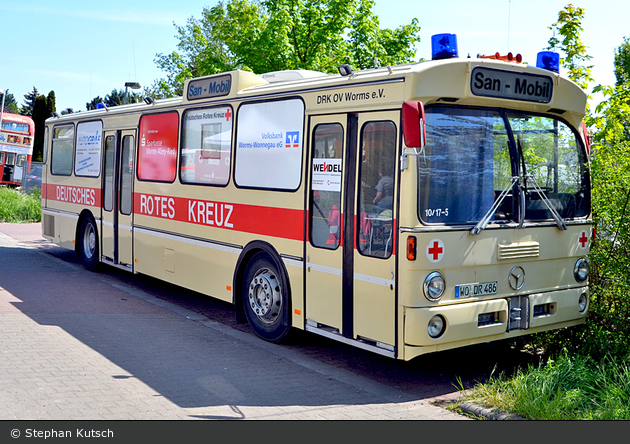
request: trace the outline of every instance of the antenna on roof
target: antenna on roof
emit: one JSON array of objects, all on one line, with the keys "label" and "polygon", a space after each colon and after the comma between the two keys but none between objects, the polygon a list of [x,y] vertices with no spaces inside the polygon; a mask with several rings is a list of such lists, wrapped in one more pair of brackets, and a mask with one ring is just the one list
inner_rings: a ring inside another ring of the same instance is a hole
[{"label": "antenna on roof", "polygon": [[508,24],[507,43],[507,50],[509,53],[510,45],[509,41],[510,37],[510,26],[511,8],[511,0],[509,0],[508,15]]}]

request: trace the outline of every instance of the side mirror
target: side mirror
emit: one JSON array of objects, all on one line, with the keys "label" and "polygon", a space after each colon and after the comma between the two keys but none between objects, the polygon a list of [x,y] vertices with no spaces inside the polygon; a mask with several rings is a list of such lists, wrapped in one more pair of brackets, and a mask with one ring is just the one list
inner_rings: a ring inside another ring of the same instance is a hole
[{"label": "side mirror", "polygon": [[419,101],[408,101],[403,103],[402,110],[402,118],[404,142],[406,147],[413,148],[423,148],[426,144],[426,138],[425,115],[423,103]]}]

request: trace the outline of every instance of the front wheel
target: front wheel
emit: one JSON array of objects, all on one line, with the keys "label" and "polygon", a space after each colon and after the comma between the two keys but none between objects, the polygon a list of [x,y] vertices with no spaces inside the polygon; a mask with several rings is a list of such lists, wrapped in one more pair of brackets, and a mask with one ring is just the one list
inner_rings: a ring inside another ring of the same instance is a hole
[{"label": "front wheel", "polygon": [[279,342],[287,335],[290,329],[288,287],[286,280],[267,253],[261,252],[254,255],[248,265],[244,275],[242,291],[242,300],[246,316],[250,325],[258,336],[270,342]]},{"label": "front wheel", "polygon": [[87,270],[94,271],[98,265],[98,238],[95,221],[91,216],[88,216],[83,219],[81,226],[79,237],[79,257],[80,261]]}]

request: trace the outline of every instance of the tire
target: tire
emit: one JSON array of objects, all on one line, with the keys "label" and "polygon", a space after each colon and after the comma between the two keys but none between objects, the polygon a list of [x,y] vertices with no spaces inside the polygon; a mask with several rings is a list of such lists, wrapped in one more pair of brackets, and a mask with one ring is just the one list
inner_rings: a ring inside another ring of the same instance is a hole
[{"label": "tire", "polygon": [[288,293],[288,285],[283,273],[274,263],[270,256],[263,251],[255,254],[249,262],[245,271],[242,286],[242,301],[245,314],[250,325],[256,334],[263,339],[276,343],[284,339],[290,329],[289,315],[290,311]]},{"label": "tire", "polygon": [[83,219],[81,226],[79,238],[79,248],[78,252],[80,261],[85,268],[90,271],[95,271],[99,263],[98,256],[99,249],[98,240],[98,235],[95,222],[91,216],[88,216]]}]

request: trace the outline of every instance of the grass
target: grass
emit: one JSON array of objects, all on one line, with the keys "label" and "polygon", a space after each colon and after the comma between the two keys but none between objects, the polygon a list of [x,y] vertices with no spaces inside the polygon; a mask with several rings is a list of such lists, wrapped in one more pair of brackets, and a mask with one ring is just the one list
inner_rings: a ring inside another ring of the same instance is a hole
[{"label": "grass", "polygon": [[37,189],[31,194],[22,193],[14,189],[6,187],[0,187],[0,222],[6,223],[39,222],[41,219],[41,203],[39,190]]},{"label": "grass", "polygon": [[628,362],[618,360],[608,357],[600,362],[596,362],[588,356],[570,356],[566,352],[554,360],[550,360],[545,364],[519,371],[510,378],[501,375],[493,378],[487,383],[478,385],[465,396],[466,400],[515,414],[530,420],[630,420],[630,368]]}]

